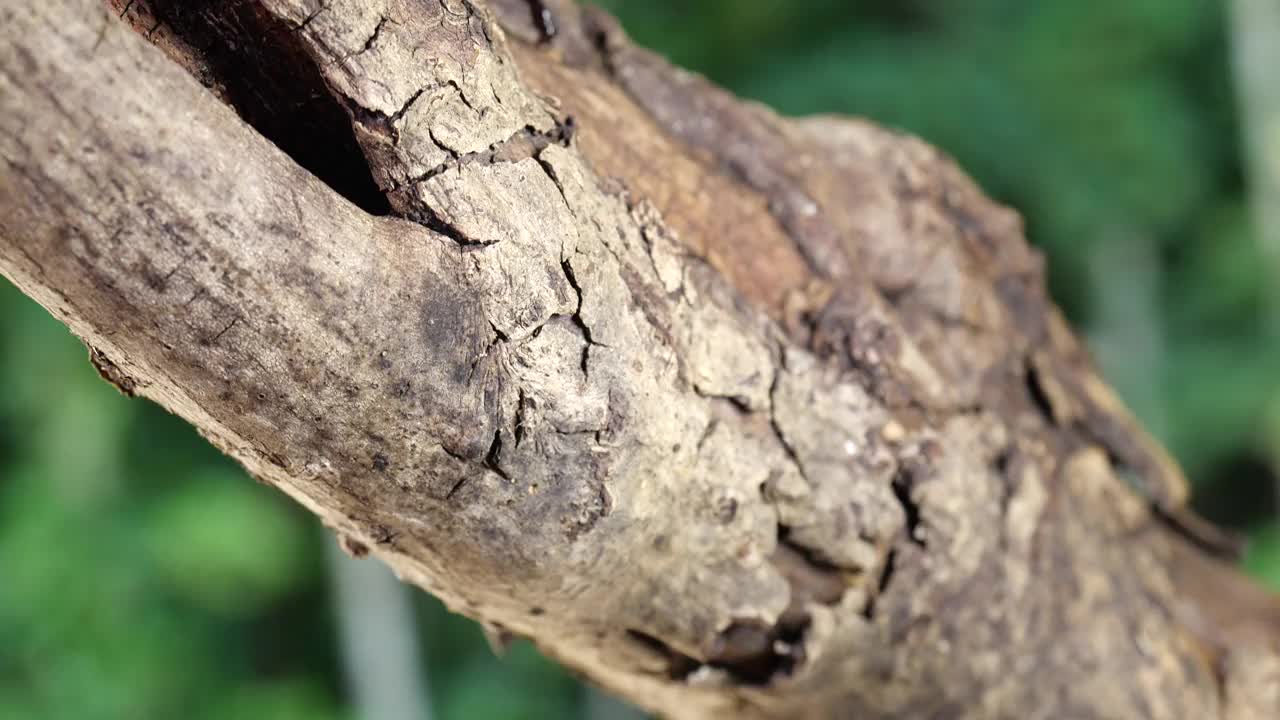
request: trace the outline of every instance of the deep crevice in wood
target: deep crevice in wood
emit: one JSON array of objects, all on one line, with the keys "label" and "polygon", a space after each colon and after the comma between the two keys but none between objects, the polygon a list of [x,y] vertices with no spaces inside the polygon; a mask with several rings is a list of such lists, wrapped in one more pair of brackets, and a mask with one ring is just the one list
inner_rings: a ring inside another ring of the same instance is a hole
[{"label": "deep crevice in wood", "polygon": [[[363,153],[352,132],[350,119],[328,88],[294,30],[251,0],[132,0],[122,9],[123,18],[138,32],[159,45],[172,54],[181,51],[171,41],[178,40],[187,54],[180,63],[189,68],[198,67],[197,78],[232,106],[240,116],[266,138],[348,200],[373,215],[388,215],[392,207],[374,181]],[[121,0],[108,0],[108,4],[125,5]]]},{"label": "deep crevice in wood", "polygon": [[[895,475],[891,484],[893,492],[903,511],[905,519],[904,534],[909,541],[918,546],[923,547],[927,544],[922,536],[922,526],[920,506],[912,495],[916,479],[912,468],[903,466]],[[882,584],[888,581],[882,579]]]}]

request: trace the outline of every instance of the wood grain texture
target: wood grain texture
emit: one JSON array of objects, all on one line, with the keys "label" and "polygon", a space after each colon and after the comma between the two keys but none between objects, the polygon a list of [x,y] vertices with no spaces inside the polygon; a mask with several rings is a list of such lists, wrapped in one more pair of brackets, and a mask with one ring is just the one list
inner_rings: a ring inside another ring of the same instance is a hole
[{"label": "wood grain texture", "polygon": [[606,15],[548,0],[557,33],[549,38],[528,3],[515,0],[246,0],[182,2],[21,1],[0,8],[0,271],[84,338],[103,377],[184,417],[256,476],[297,498],[343,536],[468,616],[533,641],[595,682],[667,717],[1272,718],[1280,711],[1280,623],[1277,602],[1209,553],[1218,539],[1185,511],[1186,480],[1096,375],[1086,353],[1045,295],[1040,257],[1026,245],[1017,215],[990,202],[944,155],[920,142],[854,119],[783,120],[635,48]]}]

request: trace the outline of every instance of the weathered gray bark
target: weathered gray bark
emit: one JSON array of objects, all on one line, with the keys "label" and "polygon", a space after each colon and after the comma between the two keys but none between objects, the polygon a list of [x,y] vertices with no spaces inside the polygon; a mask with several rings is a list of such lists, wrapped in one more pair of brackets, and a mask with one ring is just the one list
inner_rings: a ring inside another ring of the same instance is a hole
[{"label": "weathered gray bark", "polygon": [[522,636],[608,689],[669,717],[1272,718],[1280,711],[1280,617],[1276,601],[1210,555],[1211,534],[1184,510],[1185,480],[1095,375],[1084,351],[1045,297],[1039,257],[1025,245],[1017,215],[990,202],[944,157],[920,142],[845,118],[784,119],[740,102],[630,45],[607,17],[563,3],[508,0],[242,0],[183,2],[9,0],[0,11],[0,270],[84,338],[101,373],[124,391],[153,399],[196,425],[216,445],[320,515],[355,553],[371,552],[460,612]]}]

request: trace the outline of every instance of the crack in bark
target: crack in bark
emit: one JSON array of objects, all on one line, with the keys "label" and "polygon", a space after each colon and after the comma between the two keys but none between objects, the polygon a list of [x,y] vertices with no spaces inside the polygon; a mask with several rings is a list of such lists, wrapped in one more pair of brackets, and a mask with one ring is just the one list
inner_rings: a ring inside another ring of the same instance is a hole
[{"label": "crack in bark", "polygon": [[[469,366],[465,384],[470,387],[476,371],[482,362],[489,357],[500,344],[508,342],[509,338],[490,321],[490,327],[494,334],[494,338],[488,343],[484,349],[473,358]],[[531,337],[536,337],[536,333],[541,331],[541,326],[534,331]]]},{"label": "crack in bark", "polygon": [[495,430],[492,442],[486,454],[482,464],[486,468],[497,474],[505,480],[511,481],[511,477],[500,465],[502,449],[501,429]]},{"label": "crack in bark", "polygon": [[344,56],[334,61],[336,63],[341,63],[361,55],[371,50],[378,40],[385,26],[389,23],[395,23],[387,16],[382,14],[372,33],[366,40],[362,47],[353,53]]},{"label": "crack in bark", "polygon": [[531,126],[525,126],[506,139],[484,150],[460,154],[432,139],[441,149],[452,156],[451,160],[404,181],[388,190],[392,192],[421,183],[450,170],[455,170],[471,165],[486,165],[517,162],[530,158],[534,158],[549,145],[558,144],[567,147],[573,135],[574,121],[567,117],[550,130],[540,132]]},{"label": "crack in bark", "polygon": [[502,241],[498,239],[485,240],[471,238],[453,224],[446,221],[428,204],[424,202],[415,202],[397,214],[405,219],[420,225],[455,242],[463,251],[477,251],[497,244]]},{"label": "crack in bark", "polygon": [[330,5],[322,3],[316,10],[309,14],[293,28],[295,32],[302,32],[321,14],[329,9]]},{"label": "crack in bark", "polygon": [[379,110],[364,107],[347,95],[335,91],[334,95],[346,110],[353,122],[359,123],[367,130],[380,133],[389,138],[392,145],[398,145],[400,141],[400,131],[396,124],[431,86],[418,89],[397,109],[389,115]]},{"label": "crack in bark", "polygon": [[775,437],[800,476],[807,482],[810,482],[798,454],[794,448],[787,440],[776,415],[777,403],[776,399],[782,372],[784,372],[783,363],[781,359],[785,350],[779,347],[779,359],[775,365],[774,377],[771,383],[769,393],[769,425]]},{"label": "crack in bark", "polygon": [[560,263],[565,276],[576,297],[576,303],[574,311],[570,317],[573,323],[581,333],[585,342],[580,362],[580,368],[585,378],[589,376],[589,370],[590,352],[592,347],[608,347],[594,340],[590,328],[582,317],[583,291],[576,278],[569,259],[565,258]]},{"label": "crack in bark", "polygon": [[211,346],[215,345],[231,330],[240,322],[240,317],[235,317],[212,337],[202,341],[203,344],[207,346]]},{"label": "crack in bark", "polygon": [[868,600],[862,611],[862,616],[869,621],[874,619],[879,599],[885,594],[894,575],[896,567],[898,549],[891,547],[886,554],[873,591],[868,594]]},{"label": "crack in bark", "polygon": [[523,440],[525,432],[525,421],[526,403],[531,401],[526,399],[525,389],[521,388],[517,388],[517,399],[515,415],[513,423],[513,435],[515,447],[519,448]]},{"label": "crack in bark", "polygon": [[891,483],[893,494],[904,512],[905,522],[904,530],[906,538],[911,542],[922,548],[926,547],[926,543],[922,536],[921,509],[919,503],[913,498],[912,493],[915,486],[915,470],[903,464],[894,476]]},{"label": "crack in bark", "polygon": [[[542,157],[545,146],[534,157],[557,189],[570,213],[574,214],[565,192],[563,184],[552,165]],[[562,136],[562,144],[567,147],[571,142],[576,129],[576,122],[572,116],[567,116],[560,124]]]},{"label": "crack in bark", "polygon": [[808,550],[789,541],[789,528],[779,524],[776,550],[769,560],[787,581],[791,589],[791,599],[787,608],[771,626],[755,619],[737,619],[719,632],[700,660],[678,651],[651,635],[635,630],[627,630],[628,634],[665,658],[668,665],[668,677],[688,683],[702,667],[725,671],[738,685],[764,687],[793,674],[806,661],[805,638],[812,619],[807,607],[812,603],[828,606],[838,605],[848,586],[841,571],[817,558]]}]

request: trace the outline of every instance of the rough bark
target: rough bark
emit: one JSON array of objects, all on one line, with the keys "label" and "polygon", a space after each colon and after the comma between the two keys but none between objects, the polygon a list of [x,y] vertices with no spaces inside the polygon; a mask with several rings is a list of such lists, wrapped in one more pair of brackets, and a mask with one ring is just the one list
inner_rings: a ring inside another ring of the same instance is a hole
[{"label": "rough bark", "polygon": [[991,203],[945,156],[914,139],[845,118],[779,119],[633,46],[606,15],[551,0],[222,0],[178,1],[9,0],[0,11],[0,271],[83,337],[103,377],[182,416],[251,472],[311,508],[358,554],[370,552],[456,609],[500,631],[521,635],[598,684],[667,717],[1270,718],[1280,713],[1280,608],[1217,556],[1222,540],[1185,510],[1186,480],[1095,374],[1085,351],[1046,297],[1040,257],[1026,245],[1017,214]]}]

